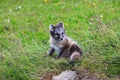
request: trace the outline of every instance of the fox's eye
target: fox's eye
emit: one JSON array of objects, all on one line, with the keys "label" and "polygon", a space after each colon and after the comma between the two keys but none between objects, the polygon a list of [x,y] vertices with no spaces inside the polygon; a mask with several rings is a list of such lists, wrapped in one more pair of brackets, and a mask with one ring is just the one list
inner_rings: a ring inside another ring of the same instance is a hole
[{"label": "fox's eye", "polygon": [[56,37],[58,37],[58,34],[53,35]]},{"label": "fox's eye", "polygon": [[56,38],[58,35],[55,35]]},{"label": "fox's eye", "polygon": [[58,33],[55,33],[55,35],[58,35]]}]

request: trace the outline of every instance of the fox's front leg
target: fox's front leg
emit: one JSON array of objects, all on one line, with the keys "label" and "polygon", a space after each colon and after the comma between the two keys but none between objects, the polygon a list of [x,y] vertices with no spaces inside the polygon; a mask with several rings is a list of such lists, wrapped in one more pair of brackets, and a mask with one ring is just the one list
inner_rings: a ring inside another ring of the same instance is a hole
[{"label": "fox's front leg", "polygon": [[64,52],[59,52],[56,58],[54,59],[59,59],[63,53]]},{"label": "fox's front leg", "polygon": [[53,56],[52,55],[55,51],[55,49],[51,47],[48,54],[49,56]]},{"label": "fox's front leg", "polygon": [[66,49],[66,47],[65,47],[61,48],[61,49],[56,58],[54,59],[59,59],[65,51]]}]

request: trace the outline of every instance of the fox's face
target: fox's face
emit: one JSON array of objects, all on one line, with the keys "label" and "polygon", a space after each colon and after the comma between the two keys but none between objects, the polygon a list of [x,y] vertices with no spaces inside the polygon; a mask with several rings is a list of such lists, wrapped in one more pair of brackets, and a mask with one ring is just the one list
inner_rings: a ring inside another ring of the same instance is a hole
[{"label": "fox's face", "polygon": [[52,25],[50,25],[50,34],[54,39],[58,41],[62,41],[64,38],[65,34],[64,27],[62,23],[58,23],[56,26]]}]

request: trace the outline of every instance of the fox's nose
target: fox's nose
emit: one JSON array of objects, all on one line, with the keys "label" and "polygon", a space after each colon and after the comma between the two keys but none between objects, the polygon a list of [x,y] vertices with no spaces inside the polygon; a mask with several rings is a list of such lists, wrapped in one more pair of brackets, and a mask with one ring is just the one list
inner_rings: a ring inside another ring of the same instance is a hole
[{"label": "fox's nose", "polygon": [[63,38],[60,39],[63,40]]}]

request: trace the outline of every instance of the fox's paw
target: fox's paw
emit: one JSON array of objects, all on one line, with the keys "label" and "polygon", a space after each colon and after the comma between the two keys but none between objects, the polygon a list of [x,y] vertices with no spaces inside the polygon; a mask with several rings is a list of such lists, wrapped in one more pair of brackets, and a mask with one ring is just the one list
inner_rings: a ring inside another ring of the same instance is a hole
[{"label": "fox's paw", "polygon": [[69,61],[69,64],[74,64],[74,61]]},{"label": "fox's paw", "polygon": [[59,59],[57,58],[59,57],[55,57],[55,60]]}]

